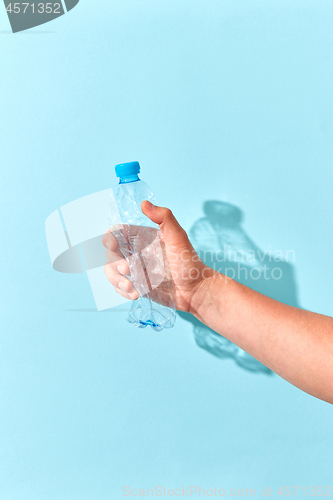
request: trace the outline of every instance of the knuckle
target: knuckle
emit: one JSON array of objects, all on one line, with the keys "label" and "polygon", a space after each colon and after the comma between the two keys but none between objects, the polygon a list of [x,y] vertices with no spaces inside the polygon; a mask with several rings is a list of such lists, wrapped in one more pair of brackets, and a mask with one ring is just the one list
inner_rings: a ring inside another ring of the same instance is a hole
[{"label": "knuckle", "polygon": [[171,210],[172,209],[166,208],[165,207],[164,212],[165,218],[169,218],[168,219],[174,216],[173,215],[173,214]]}]

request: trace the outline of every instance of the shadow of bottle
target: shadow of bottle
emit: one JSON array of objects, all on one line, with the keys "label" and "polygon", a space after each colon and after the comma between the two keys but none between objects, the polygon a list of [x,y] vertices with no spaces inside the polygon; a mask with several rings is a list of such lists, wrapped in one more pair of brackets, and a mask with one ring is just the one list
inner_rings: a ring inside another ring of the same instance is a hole
[{"label": "shadow of bottle", "polygon": [[[215,200],[204,201],[203,209],[205,216],[194,223],[189,233],[190,239],[195,249],[205,264],[247,286],[252,289],[279,301],[292,306],[299,307],[297,295],[297,289],[294,276],[294,267],[289,261],[295,262],[295,255],[293,251],[284,252],[280,250],[273,250],[263,251],[251,240],[242,227],[243,213],[241,209],[231,204]],[[183,312],[178,312],[179,316],[192,323],[195,340],[198,346],[221,359],[231,358],[242,368],[252,372],[259,372],[272,375],[271,370],[266,367],[243,350],[202,323],[191,315]]]}]

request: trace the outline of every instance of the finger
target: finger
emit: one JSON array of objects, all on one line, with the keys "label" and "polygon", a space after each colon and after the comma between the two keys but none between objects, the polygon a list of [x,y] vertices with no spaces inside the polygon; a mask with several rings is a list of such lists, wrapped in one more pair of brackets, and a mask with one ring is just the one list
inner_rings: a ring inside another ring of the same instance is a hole
[{"label": "finger", "polygon": [[106,255],[108,262],[108,264],[112,264],[112,267],[117,270],[120,275],[129,276],[130,276],[130,268],[128,263],[121,255],[121,257],[117,254],[108,250],[106,250]]},{"label": "finger", "polygon": [[130,274],[130,270],[128,262],[124,259],[120,260],[122,261],[117,262],[117,269],[120,274],[124,276],[129,276]]},{"label": "finger", "polygon": [[127,293],[132,293],[135,289],[133,283],[121,274],[119,272],[117,268],[112,264],[105,264],[104,267],[104,272],[109,282],[114,286]]},{"label": "finger", "polygon": [[162,207],[156,206],[147,200],[144,200],[141,205],[142,211],[155,223],[159,225],[163,224],[166,225],[171,229],[182,230],[182,229],[172,212],[169,208]]},{"label": "finger", "polygon": [[128,293],[124,292],[116,287],[114,287],[115,291],[120,295],[128,299],[129,300],[137,300],[139,297],[139,293],[135,290],[134,292]]},{"label": "finger", "polygon": [[142,202],[141,207],[144,214],[151,220],[155,223],[159,225],[163,236],[169,239],[169,243],[173,244],[176,246],[187,247],[191,247],[189,240],[185,231],[180,225],[170,209],[163,207],[156,206],[151,203],[147,200]]},{"label": "finger", "polygon": [[128,263],[120,253],[113,252],[109,250],[106,250],[106,256],[108,263],[112,264],[117,268],[118,268],[119,273],[125,275],[129,275],[130,273],[129,265]]},{"label": "finger", "polygon": [[104,247],[111,251],[116,252],[118,247],[116,238],[112,234],[110,229],[108,229],[105,233],[102,239],[102,243]]}]

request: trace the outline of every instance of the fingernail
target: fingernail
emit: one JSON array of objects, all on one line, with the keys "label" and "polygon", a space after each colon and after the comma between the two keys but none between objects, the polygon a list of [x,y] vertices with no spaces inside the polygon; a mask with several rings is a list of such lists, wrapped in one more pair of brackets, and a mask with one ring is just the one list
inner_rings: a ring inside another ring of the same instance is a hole
[{"label": "fingernail", "polygon": [[135,292],[129,293],[129,297],[134,300],[135,299],[139,296],[138,295],[136,291]]},{"label": "fingernail", "polygon": [[121,281],[120,283],[119,281],[118,288],[119,288],[124,291],[127,291],[127,283],[125,281]]},{"label": "fingernail", "polygon": [[124,274],[124,270],[122,266],[120,265],[116,267],[118,268],[117,269],[120,274]]},{"label": "fingernail", "polygon": [[111,242],[107,241],[106,244],[106,248],[109,250],[111,250]]}]

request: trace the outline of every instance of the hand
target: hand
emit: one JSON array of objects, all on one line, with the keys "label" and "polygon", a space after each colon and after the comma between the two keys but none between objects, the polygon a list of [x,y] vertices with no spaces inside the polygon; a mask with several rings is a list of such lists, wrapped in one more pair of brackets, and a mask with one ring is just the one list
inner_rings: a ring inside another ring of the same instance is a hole
[{"label": "hand", "polygon": [[[159,225],[161,232],[161,238],[169,265],[174,291],[175,306],[177,310],[194,313],[201,304],[204,296],[203,283],[214,275],[215,271],[204,264],[198,256],[190,242],[186,233],[177,221],[169,209],[155,206],[145,200],[141,206],[143,213],[153,222]],[[117,242],[110,229],[103,236],[103,245],[107,248],[106,255],[108,262],[104,267],[104,271],[108,279],[118,293],[128,299],[135,300],[140,296],[130,279],[130,266],[119,250]],[[153,289],[153,300],[165,304],[165,288],[163,284]]]}]

